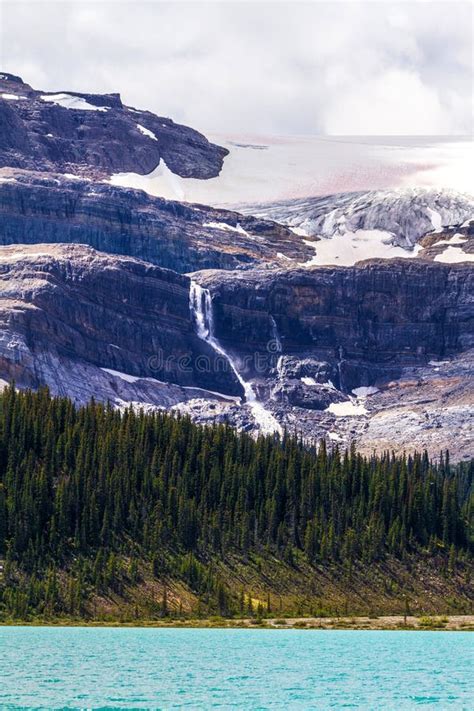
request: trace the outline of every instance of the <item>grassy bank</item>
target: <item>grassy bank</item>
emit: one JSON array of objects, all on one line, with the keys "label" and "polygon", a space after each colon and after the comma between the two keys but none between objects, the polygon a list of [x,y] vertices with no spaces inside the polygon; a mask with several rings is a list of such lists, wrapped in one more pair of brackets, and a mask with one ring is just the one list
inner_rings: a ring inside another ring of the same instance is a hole
[{"label": "grassy bank", "polygon": [[3,620],[0,625],[7,626],[88,627],[149,628],[258,629],[352,630],[406,630],[431,631],[435,630],[458,631],[474,631],[474,615],[405,616],[399,615],[388,616],[332,617],[267,618],[242,618],[230,619],[217,616],[203,619],[187,618],[169,618],[158,620],[143,620],[131,622],[88,620],[69,618],[36,618],[25,620]]}]

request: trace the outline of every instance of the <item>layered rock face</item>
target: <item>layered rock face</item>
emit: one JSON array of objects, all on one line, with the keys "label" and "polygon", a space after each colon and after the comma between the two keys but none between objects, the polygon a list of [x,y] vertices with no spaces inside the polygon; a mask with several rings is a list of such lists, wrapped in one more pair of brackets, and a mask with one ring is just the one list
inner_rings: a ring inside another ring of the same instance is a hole
[{"label": "layered rock face", "polygon": [[38,171],[67,172],[79,175],[94,175],[100,177],[121,172],[150,173],[163,159],[172,172],[182,177],[209,178],[219,175],[227,150],[211,143],[201,134],[191,128],[174,123],[171,119],[159,117],[148,111],[142,111],[123,105],[119,94],[94,95],[71,92],[44,93],[33,89],[19,77],[3,72],[0,76],[0,166],[9,166]]},{"label": "layered rock face", "polygon": [[354,441],[362,451],[427,449],[432,457],[448,446],[455,460],[472,456],[474,421],[474,272],[474,199],[447,191],[370,191],[244,207],[238,212],[182,202],[186,193],[170,190],[173,200],[154,197],[140,190],[123,187],[115,173],[147,174],[179,187],[179,178],[208,179],[219,175],[227,151],[208,142],[201,134],[150,113],[123,106],[119,96],[38,92],[13,75],[0,73],[0,386],[13,378],[19,387],[49,386],[53,393],[71,396],[79,404],[93,397],[120,407],[164,408],[188,414],[200,422],[226,422],[252,433],[296,431],[309,440],[322,438],[345,447]]},{"label": "layered rock face", "polygon": [[19,384],[36,387],[44,383],[55,387],[55,368],[76,362],[128,374],[132,379],[147,377],[180,385],[215,389],[222,393],[239,394],[241,389],[232,373],[199,365],[200,356],[205,366],[214,356],[212,349],[195,335],[189,308],[189,278],[131,259],[109,256],[83,246],[59,245],[41,245],[35,247],[3,248],[0,257],[0,353],[1,375],[3,379],[15,378]]},{"label": "layered rock face", "polygon": [[303,270],[269,272],[253,271],[237,276],[221,272],[204,274],[202,282],[213,294],[215,332],[220,342],[229,350],[238,354],[264,353],[277,337],[282,354],[304,358],[308,356],[329,363],[337,389],[348,392],[357,387],[374,383],[380,378],[396,378],[404,367],[423,363],[430,359],[443,359],[474,347],[474,271],[467,265],[450,265],[408,260],[377,260],[349,268],[326,267]]},{"label": "layered rock face", "polygon": [[133,256],[181,272],[210,268],[232,269],[267,262],[281,262],[282,258],[306,261],[311,257],[312,249],[294,236],[289,229],[268,220],[239,215],[235,212],[185,204],[152,197],[143,192],[85,180],[74,179],[58,174],[52,176],[22,171],[11,172],[8,178],[0,176],[0,244],[83,243],[102,251]]},{"label": "layered rock face", "polygon": [[[450,446],[456,459],[469,456],[474,413],[472,383],[474,345],[472,269],[467,265],[446,265],[434,263],[373,261],[356,268],[321,268],[312,270],[227,272],[207,271],[192,276],[210,291],[211,317],[199,328],[190,300],[190,278],[129,258],[107,255],[78,244],[2,247],[0,258],[0,378],[4,381],[14,379],[19,387],[48,385],[54,393],[72,396],[80,404],[92,397],[124,407],[130,404],[146,408],[163,407],[191,414],[197,421],[226,421],[249,431],[259,431],[273,422],[311,438],[325,437],[344,445],[354,440],[365,451],[387,447],[427,448],[434,456],[440,446]],[[448,442],[451,431],[457,432],[455,442]]]},{"label": "layered rock face", "polygon": [[431,456],[437,456],[441,448],[449,448],[454,459],[471,458],[474,421],[474,272],[468,263],[450,265],[420,260],[376,260],[348,268],[325,267],[308,270],[239,273],[205,272],[193,276],[211,293],[212,341],[228,356],[246,384],[246,392],[254,393],[264,411],[252,410],[252,404],[218,403],[211,412],[201,400],[195,399],[176,407],[203,422],[219,419],[253,431],[265,430],[271,416],[283,427],[314,441],[324,438],[343,447],[354,441],[360,450],[368,453],[390,449],[409,452],[426,449]]}]

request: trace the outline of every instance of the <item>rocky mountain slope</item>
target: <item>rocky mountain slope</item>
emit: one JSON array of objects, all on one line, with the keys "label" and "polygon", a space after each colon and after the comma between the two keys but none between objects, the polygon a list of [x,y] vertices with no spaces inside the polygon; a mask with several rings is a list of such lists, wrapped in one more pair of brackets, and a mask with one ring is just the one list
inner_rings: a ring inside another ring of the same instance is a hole
[{"label": "rocky mountain slope", "polygon": [[152,263],[183,272],[209,268],[231,269],[269,262],[274,263],[291,260],[302,262],[310,260],[314,250],[297,237],[286,227],[269,220],[240,215],[235,212],[153,198],[142,191],[127,189],[73,176],[6,169],[0,170],[0,244],[71,243],[82,243],[107,252],[138,257]]},{"label": "rocky mountain slope", "polygon": [[342,391],[365,385],[372,385],[379,375],[377,370],[379,362],[384,373],[393,366],[394,377],[398,368],[423,362],[427,359],[442,359],[474,346],[474,315],[471,310],[474,300],[474,270],[467,265],[422,264],[417,261],[393,261],[376,260],[367,262],[360,268],[323,267],[318,269],[282,271],[252,271],[236,275],[228,272],[205,273],[202,284],[211,289],[215,336],[226,348],[242,352],[264,352],[273,338],[283,354],[299,356],[311,354],[319,359],[332,361],[333,369],[338,362],[339,373],[335,385]]},{"label": "rocky mountain slope", "polygon": [[216,176],[221,169],[227,150],[210,143],[203,135],[188,127],[176,124],[170,119],[123,105],[119,94],[96,95],[67,92],[47,93],[33,89],[19,77],[6,73],[0,73],[0,164],[38,171],[48,171],[100,177],[119,172],[133,171],[140,174],[150,173],[161,160],[177,175],[185,177],[208,178]]},{"label": "rocky mountain slope", "polygon": [[[474,197],[453,191],[419,188],[415,189],[372,191],[349,193],[263,204],[254,204],[238,207],[243,212],[260,218],[271,219],[288,226],[302,236],[311,237],[319,240],[313,245],[316,252],[311,263],[320,265],[329,263],[351,265],[363,259],[375,257],[387,258],[425,256],[420,250],[419,243],[425,235],[441,233],[451,227],[466,227],[474,213]],[[474,243],[461,247],[458,261],[472,261],[474,252]]]},{"label": "rocky mountain slope", "polygon": [[80,404],[93,396],[122,408],[128,404],[188,413],[199,422],[224,421],[256,434],[297,430],[309,439],[324,437],[331,443],[349,444],[354,440],[362,450],[427,448],[432,456],[447,445],[458,460],[472,455],[474,330],[473,323],[474,198],[447,190],[367,191],[243,206],[232,210],[185,202],[184,191],[171,201],[114,181],[113,174],[150,176],[174,185],[175,180],[206,184],[221,178],[228,152],[189,128],[122,104],[119,95],[47,94],[34,90],[14,75],[1,74],[0,83],[0,381],[15,380],[19,388],[48,384],[55,394],[69,394]]},{"label": "rocky mountain slope", "polygon": [[[50,385],[55,393],[71,392],[69,381],[72,371],[82,366],[82,377],[88,372],[80,392],[74,393],[78,401],[85,402],[95,393],[97,397],[105,399],[109,390],[103,391],[103,375],[93,370],[92,366],[127,373],[130,384],[141,376],[154,376],[177,385],[214,388],[225,394],[240,394],[240,386],[231,372],[214,373],[205,368],[191,367],[201,357],[210,361],[214,351],[194,333],[189,307],[189,277],[135,260],[112,256],[83,246],[59,245],[4,247],[0,253],[1,363],[2,377],[15,379],[19,384],[37,387],[43,383]],[[113,374],[107,373],[106,381],[113,380]],[[160,404],[159,397],[150,402]]]},{"label": "rocky mountain slope", "polygon": [[[250,271],[239,275],[219,272],[206,272],[195,276],[212,295],[212,341],[217,342],[268,412],[282,426],[304,432],[308,438],[324,435],[337,442],[357,441],[359,447],[378,449],[397,443],[407,449],[425,447],[434,453],[441,442],[449,445],[449,430],[457,432],[457,440],[450,445],[458,457],[465,457],[471,454],[474,393],[472,374],[474,350],[474,272],[468,264],[450,265],[410,260],[389,261],[375,260],[351,268],[327,267],[279,272]],[[228,416],[236,407],[230,402],[220,409]],[[250,406],[248,417],[258,422],[258,414]],[[269,425],[268,416],[260,421],[261,430]]]},{"label": "rocky mountain slope", "polygon": [[[165,407],[192,414],[197,421],[225,420],[242,429],[264,432],[296,428],[309,438],[323,436],[338,442],[397,442],[389,415],[411,395],[404,417],[411,416],[411,433],[403,440],[406,447],[426,446],[434,452],[440,443],[439,422],[440,409],[444,417],[443,430],[456,426],[458,436],[453,448],[460,458],[469,454],[473,388],[469,380],[474,348],[474,331],[472,301],[474,272],[467,265],[374,261],[361,267],[282,271],[267,270],[199,272],[191,278],[129,258],[108,255],[77,244],[2,247],[0,266],[0,376],[5,380],[14,379],[21,386],[49,385],[54,394],[70,394],[80,404],[93,396],[121,407],[131,402],[146,408]],[[419,404],[425,403],[422,418]]]}]

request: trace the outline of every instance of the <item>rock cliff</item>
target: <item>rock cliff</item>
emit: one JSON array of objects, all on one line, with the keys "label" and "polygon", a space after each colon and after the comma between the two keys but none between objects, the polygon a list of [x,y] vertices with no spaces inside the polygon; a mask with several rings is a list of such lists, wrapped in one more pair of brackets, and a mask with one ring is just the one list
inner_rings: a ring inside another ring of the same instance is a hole
[{"label": "rock cliff", "polygon": [[368,262],[352,268],[321,268],[310,270],[203,271],[192,276],[208,290],[211,311],[198,326],[189,277],[130,258],[103,254],[83,245],[46,245],[1,247],[0,264],[0,380],[15,380],[20,388],[48,385],[54,393],[71,395],[77,402],[85,402],[92,396],[119,406],[163,407],[191,414],[197,421],[226,421],[249,431],[268,431],[276,427],[296,429],[309,438],[326,437],[343,445],[355,440],[362,447],[426,447],[434,454],[453,428],[458,432],[452,455],[462,458],[469,453],[473,411],[472,374],[474,343],[472,269],[467,265],[448,265],[422,261]]},{"label": "rock cliff", "polygon": [[[66,362],[105,368],[129,377],[129,382],[146,377],[179,385],[216,390],[225,394],[240,394],[241,388],[231,372],[206,367],[214,356],[212,349],[195,335],[190,315],[189,302],[189,278],[130,258],[109,256],[80,245],[3,247],[0,256],[0,370],[2,379],[14,378],[20,385],[38,386],[45,383],[55,388],[56,368],[63,368]],[[99,389],[96,394],[100,399],[104,395]]]},{"label": "rock cliff", "polygon": [[294,236],[288,228],[271,221],[203,206],[185,204],[152,197],[143,192],[57,174],[52,175],[28,171],[10,171],[0,173],[0,244],[71,243],[83,243],[105,252],[134,256],[152,263],[183,272],[209,268],[233,269],[268,262],[295,260],[302,262],[310,259],[313,249]]},{"label": "rock cliff", "polygon": [[[442,446],[450,449],[455,459],[472,457],[472,434],[474,423],[474,272],[468,263],[451,265],[421,260],[375,260],[347,268],[326,267],[285,271],[252,271],[236,275],[212,271],[193,275],[212,295],[213,337],[230,358],[267,413],[283,427],[300,432],[309,439],[325,438],[334,444],[347,445],[354,441],[363,452],[426,449],[434,457]],[[217,406],[218,416],[245,428],[259,427],[251,407],[222,403]],[[203,406],[193,401],[178,408],[206,422],[211,414]]]},{"label": "rock cliff", "polygon": [[239,212],[183,202],[184,198],[165,200],[111,179],[115,173],[152,174],[179,187],[178,178],[200,183],[219,175],[227,152],[194,130],[147,112],[124,106],[118,94],[46,93],[32,89],[17,76],[0,73],[0,385],[14,378],[19,388],[48,385],[55,394],[71,395],[79,404],[93,397],[123,407],[165,408],[188,414],[200,422],[224,421],[253,433],[295,430],[310,440],[325,437],[329,443],[347,445],[355,441],[360,449],[427,449],[432,456],[448,445],[455,460],[472,456],[474,421],[474,277],[474,199],[447,191],[366,191],[239,208]]},{"label": "rock cliff", "polygon": [[201,134],[191,128],[174,123],[171,119],[157,116],[152,113],[123,105],[119,94],[94,95],[60,91],[55,93],[46,93],[33,89],[19,77],[3,72],[0,76],[0,166],[9,166],[39,171],[65,172],[100,177],[121,172],[150,173],[163,159],[172,172],[182,177],[209,178],[219,175],[227,150],[211,143]]},{"label": "rock cliff", "polygon": [[201,281],[213,294],[215,335],[225,347],[238,353],[264,353],[277,333],[282,354],[303,357],[309,355],[329,364],[338,372],[336,386],[343,391],[374,383],[379,377],[396,377],[402,368],[435,359],[441,360],[474,347],[474,270],[467,264],[452,265],[414,260],[374,260],[351,267],[332,267],[271,271],[254,270],[236,275],[223,272],[205,272]]}]

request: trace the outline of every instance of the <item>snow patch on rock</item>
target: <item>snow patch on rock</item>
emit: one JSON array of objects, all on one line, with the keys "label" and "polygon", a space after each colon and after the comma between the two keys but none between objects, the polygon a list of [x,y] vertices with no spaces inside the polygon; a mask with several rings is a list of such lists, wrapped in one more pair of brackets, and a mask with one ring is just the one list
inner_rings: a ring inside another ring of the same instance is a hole
[{"label": "snow patch on rock", "polygon": [[434,257],[434,261],[439,262],[450,263],[474,262],[474,254],[470,254],[466,253],[458,246],[448,246],[442,253],[438,254]]},{"label": "snow patch on rock", "polygon": [[358,398],[365,398],[378,392],[379,392],[379,388],[372,386],[362,386],[352,390],[352,393]]},{"label": "snow patch on rock", "polygon": [[110,107],[98,106],[88,103],[84,98],[65,93],[59,93],[55,94],[46,94],[40,96],[41,100],[52,103],[67,109],[95,111],[103,112],[107,111]]},{"label": "snow patch on rock", "polygon": [[117,377],[125,381],[130,383],[134,383],[141,379],[139,377],[135,376],[108,368],[101,368],[101,370],[115,377]]},{"label": "snow patch on rock", "polygon": [[80,176],[82,175],[77,175],[69,173],[63,173],[62,176],[70,180],[84,181],[91,182],[91,178]]},{"label": "snow patch on rock", "polygon": [[368,411],[363,404],[357,403],[351,400],[337,403],[331,403],[325,411],[333,414],[337,417],[342,417],[359,416],[366,415]]},{"label": "snow patch on rock", "polygon": [[221,229],[219,230],[229,231],[244,235],[248,237],[250,236],[246,230],[242,228],[238,222],[235,227],[226,223],[218,222],[206,222],[208,223],[203,223],[203,227],[207,227],[215,229]]},{"label": "snow patch on rock", "polygon": [[150,130],[140,124],[137,124],[137,127],[140,132],[144,135],[156,141],[158,140],[155,134]]},{"label": "snow patch on rock", "polygon": [[396,258],[415,258],[421,249],[421,245],[416,245],[411,251],[399,246],[395,246],[392,242],[393,237],[391,233],[380,230],[358,230],[354,232],[344,232],[336,234],[332,237],[321,238],[318,242],[304,240],[305,244],[314,248],[316,253],[314,257],[301,265],[307,267],[333,264],[343,266],[352,266],[362,260],[377,258],[389,259]]},{"label": "snow patch on rock", "polygon": [[164,160],[160,158],[160,161],[154,170],[147,174],[143,175],[131,172],[113,174],[107,182],[113,185],[142,190],[156,196],[171,200],[177,200],[181,201],[185,199],[185,193],[183,185],[185,180],[171,171]]},{"label": "snow patch on rock", "polygon": [[7,93],[1,93],[0,96],[3,99],[12,101],[15,100],[26,100],[27,98],[26,96],[18,95]]},{"label": "snow patch on rock", "polygon": [[307,230],[300,226],[301,227],[294,227],[290,225],[289,226],[289,227],[293,233],[299,236],[305,237],[309,237],[310,235],[307,231]]},{"label": "snow patch on rock", "polygon": [[452,237],[446,240],[441,240],[437,242],[436,241],[436,246],[441,245],[459,245],[464,243],[468,241],[468,238],[463,235],[459,233],[455,233]]}]

